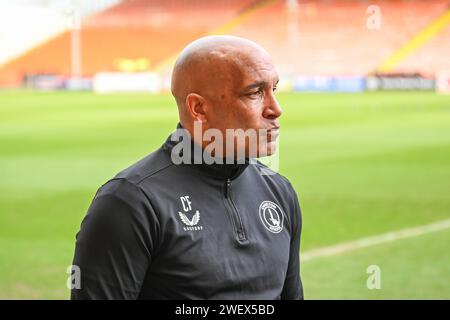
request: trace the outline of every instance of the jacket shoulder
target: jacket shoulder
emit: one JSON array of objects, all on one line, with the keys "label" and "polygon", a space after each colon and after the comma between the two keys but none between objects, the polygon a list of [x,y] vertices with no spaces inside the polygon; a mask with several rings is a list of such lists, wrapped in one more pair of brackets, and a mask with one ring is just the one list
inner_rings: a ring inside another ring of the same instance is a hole
[{"label": "jacket shoulder", "polygon": [[278,185],[287,189],[290,191],[294,192],[295,191],[289,179],[277,172],[270,168],[266,165],[262,163],[258,160],[256,163],[256,167],[260,174],[267,179],[270,179],[274,181]]},{"label": "jacket shoulder", "polygon": [[170,159],[170,155],[161,148],[158,149],[117,174],[112,180],[119,179],[124,179],[131,183],[135,185],[139,185],[142,181],[147,179],[159,173],[162,173],[170,168],[174,165]]}]

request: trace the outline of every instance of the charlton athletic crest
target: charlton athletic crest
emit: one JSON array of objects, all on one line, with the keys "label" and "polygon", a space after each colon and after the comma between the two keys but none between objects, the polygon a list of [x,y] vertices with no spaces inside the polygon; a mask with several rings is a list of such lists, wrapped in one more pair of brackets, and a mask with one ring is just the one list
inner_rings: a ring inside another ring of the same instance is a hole
[{"label": "charlton athletic crest", "polygon": [[263,201],[259,208],[259,215],[262,223],[266,229],[273,233],[277,233],[281,232],[283,228],[284,214],[281,208],[275,203],[271,201]]}]

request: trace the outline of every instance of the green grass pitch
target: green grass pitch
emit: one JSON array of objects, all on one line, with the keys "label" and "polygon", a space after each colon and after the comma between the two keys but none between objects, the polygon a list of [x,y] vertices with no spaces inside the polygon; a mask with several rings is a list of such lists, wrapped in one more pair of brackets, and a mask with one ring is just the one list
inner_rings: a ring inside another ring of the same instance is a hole
[{"label": "green grass pitch", "polygon": [[[0,299],[68,299],[70,290],[66,289],[67,266],[71,264],[76,232],[97,188],[116,173],[160,146],[177,124],[177,110],[170,95],[96,95],[89,93],[50,93],[27,91],[1,91],[0,96]],[[279,93],[279,99],[284,111],[280,139],[280,172],[289,178],[298,192],[303,213],[302,252],[383,233],[426,224],[450,218],[450,97],[427,93],[392,93],[328,94],[295,94]],[[450,298],[450,229],[304,262],[301,269],[306,299],[383,299]],[[381,290],[368,290],[366,268],[373,263],[381,268]]]}]

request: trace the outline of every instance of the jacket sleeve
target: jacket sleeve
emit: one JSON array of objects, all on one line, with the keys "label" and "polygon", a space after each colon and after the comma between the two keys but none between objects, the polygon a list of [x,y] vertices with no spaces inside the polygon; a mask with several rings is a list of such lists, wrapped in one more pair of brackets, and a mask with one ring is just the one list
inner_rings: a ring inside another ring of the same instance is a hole
[{"label": "jacket sleeve", "polygon": [[281,300],[303,300],[303,288],[300,273],[300,243],[302,223],[301,211],[297,195],[294,189],[292,187],[292,197],[291,212],[293,212],[291,220],[292,224],[292,234],[290,246],[290,255],[286,277],[281,296]]},{"label": "jacket sleeve", "polygon": [[85,217],[82,222],[80,230],[77,235],[73,265],[78,267],[80,278],[79,287],[75,286],[76,281],[72,281],[71,300],[86,299],[137,299],[158,242],[159,226],[157,216],[143,192],[139,187],[123,179],[116,179],[108,182],[99,189]]}]

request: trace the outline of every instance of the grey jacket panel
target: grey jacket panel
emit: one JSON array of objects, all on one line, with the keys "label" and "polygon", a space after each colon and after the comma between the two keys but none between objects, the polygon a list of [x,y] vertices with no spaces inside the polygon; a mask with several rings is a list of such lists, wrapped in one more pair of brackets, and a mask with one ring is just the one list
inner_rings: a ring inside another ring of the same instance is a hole
[{"label": "grey jacket panel", "polygon": [[261,171],[267,168],[260,163],[223,165],[191,164],[175,165],[171,160],[171,153],[175,144],[169,137],[161,148],[120,173],[99,189],[77,234],[75,255],[73,264],[79,266],[81,271],[81,289],[72,289],[71,299],[304,299],[300,275],[299,256],[301,228],[301,212],[296,193],[289,182],[279,174],[262,175]]}]

